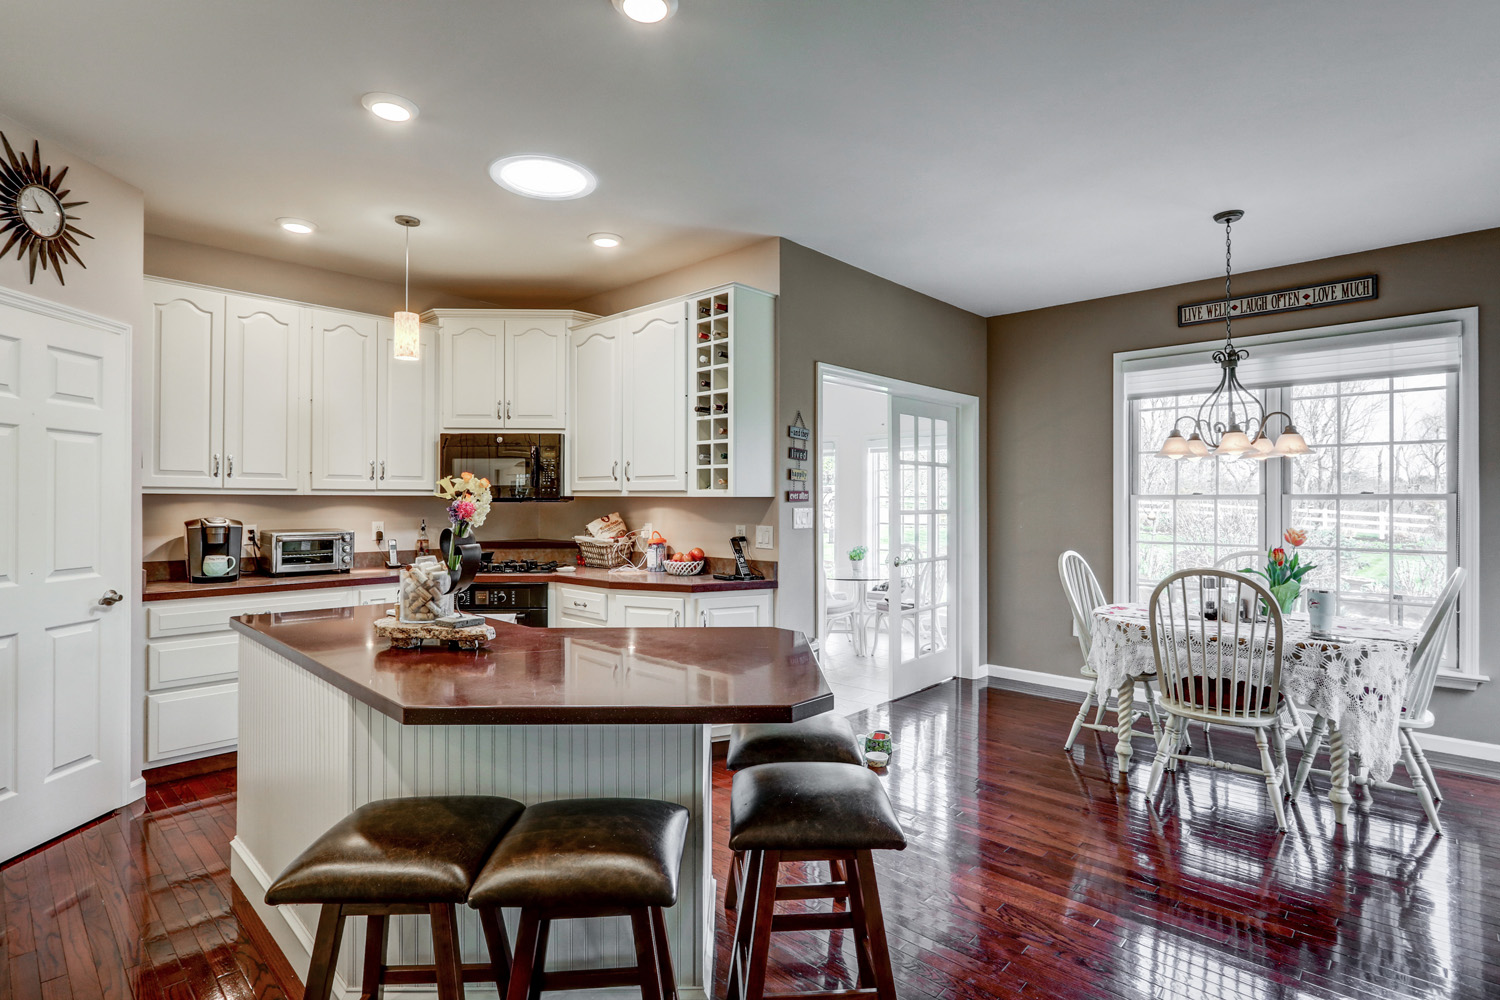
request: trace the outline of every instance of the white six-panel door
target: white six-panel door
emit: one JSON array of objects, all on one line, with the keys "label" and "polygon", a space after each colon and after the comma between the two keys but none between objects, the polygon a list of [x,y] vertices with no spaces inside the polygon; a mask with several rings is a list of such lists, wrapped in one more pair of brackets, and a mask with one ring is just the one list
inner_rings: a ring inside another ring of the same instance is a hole
[{"label": "white six-panel door", "polygon": [[565,425],[567,338],[567,321],[562,318],[536,318],[505,321],[504,423],[506,427],[532,429],[562,429]]},{"label": "white six-panel door", "polygon": [[[126,329],[58,312],[27,297],[0,296],[0,862],[124,804],[129,691],[129,603],[100,604],[107,593],[128,593],[130,541],[130,347]],[[168,310],[168,342],[181,343],[194,357],[183,374],[207,375],[213,367],[211,314],[189,303]],[[205,471],[186,433],[168,450],[189,473]]]},{"label": "white six-panel door", "polygon": [[313,312],[312,337],[312,488],[346,491],[376,490],[377,486],[377,357],[380,341],[377,321],[371,316],[317,310]]},{"label": "white six-panel door", "polygon": [[224,420],[224,488],[229,489],[296,489],[300,484],[299,391],[304,325],[302,309],[292,304],[229,295],[225,309]]},{"label": "white six-panel door", "polygon": [[566,444],[571,453],[573,491],[614,490],[620,489],[621,437],[619,422],[622,383],[621,368],[623,349],[620,334],[620,321],[612,320],[573,333],[571,340],[571,377],[570,404],[573,413],[572,432]]},{"label": "white six-panel door", "polygon": [[624,317],[625,371],[623,426],[623,480],[626,491],[685,491],[687,487],[686,450],[686,304],[678,302]]},{"label": "white six-panel door", "polygon": [[150,443],[141,483],[146,486],[194,489],[219,488],[223,482],[223,400],[225,353],[224,296],[210,291],[146,282],[147,325],[142,334],[149,339],[147,368],[142,398],[148,409],[142,425]]}]

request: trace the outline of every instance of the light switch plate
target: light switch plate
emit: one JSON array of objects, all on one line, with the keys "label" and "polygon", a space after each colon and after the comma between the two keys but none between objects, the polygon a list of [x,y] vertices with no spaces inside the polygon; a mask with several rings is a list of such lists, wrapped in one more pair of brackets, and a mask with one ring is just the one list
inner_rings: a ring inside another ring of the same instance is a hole
[{"label": "light switch plate", "polygon": [[812,529],[812,507],[796,507],[794,510],[794,529]]},{"label": "light switch plate", "polygon": [[773,537],[773,528],[769,525],[758,525],[756,530],[755,545],[756,549],[770,549],[774,547]]}]

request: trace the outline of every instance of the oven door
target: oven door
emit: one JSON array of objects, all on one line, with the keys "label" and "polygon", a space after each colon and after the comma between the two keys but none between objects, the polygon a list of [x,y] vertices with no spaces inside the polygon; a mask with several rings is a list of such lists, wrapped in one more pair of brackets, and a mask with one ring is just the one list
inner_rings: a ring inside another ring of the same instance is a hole
[{"label": "oven door", "polygon": [[497,501],[561,500],[562,436],[558,434],[470,433],[446,433],[441,435],[439,449],[439,475],[455,477],[466,471],[489,480],[493,499]]}]

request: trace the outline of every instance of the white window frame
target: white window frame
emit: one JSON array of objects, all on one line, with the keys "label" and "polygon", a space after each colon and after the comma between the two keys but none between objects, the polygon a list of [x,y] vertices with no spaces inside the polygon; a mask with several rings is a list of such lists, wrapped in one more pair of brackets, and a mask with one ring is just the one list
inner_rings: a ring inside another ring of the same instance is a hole
[{"label": "white window frame", "polygon": [[[1396,332],[1443,323],[1459,323],[1462,360],[1458,377],[1458,420],[1453,432],[1457,438],[1457,491],[1460,498],[1457,521],[1459,563],[1469,571],[1460,595],[1459,658],[1457,669],[1439,671],[1438,686],[1471,690],[1489,678],[1481,642],[1480,557],[1480,522],[1481,482],[1479,472],[1478,308],[1471,307],[1236,338],[1236,344],[1253,352],[1258,346],[1379,332]],[[1131,409],[1125,391],[1125,368],[1128,363],[1200,354],[1205,359],[1223,342],[1218,339],[1114,354],[1113,375],[1113,589],[1115,601],[1131,601],[1131,478],[1133,473]],[[1279,482],[1268,475],[1265,495],[1278,509],[1264,509],[1263,522],[1269,528],[1279,521],[1282,496]]]}]

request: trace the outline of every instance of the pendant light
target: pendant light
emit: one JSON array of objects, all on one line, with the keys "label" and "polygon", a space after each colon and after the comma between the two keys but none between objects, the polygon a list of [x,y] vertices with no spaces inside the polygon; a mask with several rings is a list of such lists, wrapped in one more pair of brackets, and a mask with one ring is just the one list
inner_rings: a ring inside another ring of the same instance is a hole
[{"label": "pendant light", "polygon": [[421,332],[420,327],[420,317],[409,310],[409,285],[410,281],[409,240],[411,229],[420,225],[420,219],[409,215],[397,215],[394,221],[405,229],[405,310],[396,312],[394,316],[394,358],[398,360],[419,360]]},{"label": "pendant light", "polygon": [[[1242,386],[1237,374],[1237,365],[1249,356],[1249,352],[1235,347],[1232,341],[1232,259],[1231,226],[1243,218],[1243,210],[1229,210],[1215,214],[1213,220],[1225,228],[1225,294],[1224,303],[1225,345],[1211,357],[1222,368],[1219,383],[1199,407],[1195,416],[1184,415],[1177,420],[1156,456],[1174,460],[1212,456],[1229,459],[1243,458],[1260,461],[1271,458],[1307,454],[1312,450],[1292,424],[1290,415],[1284,411],[1265,412],[1259,397]],[[1273,443],[1267,433],[1267,423],[1274,417],[1285,418],[1285,428]],[[1190,437],[1184,438],[1178,427],[1184,421],[1190,421]],[[1222,408],[1226,420],[1214,420],[1214,414]]]}]

